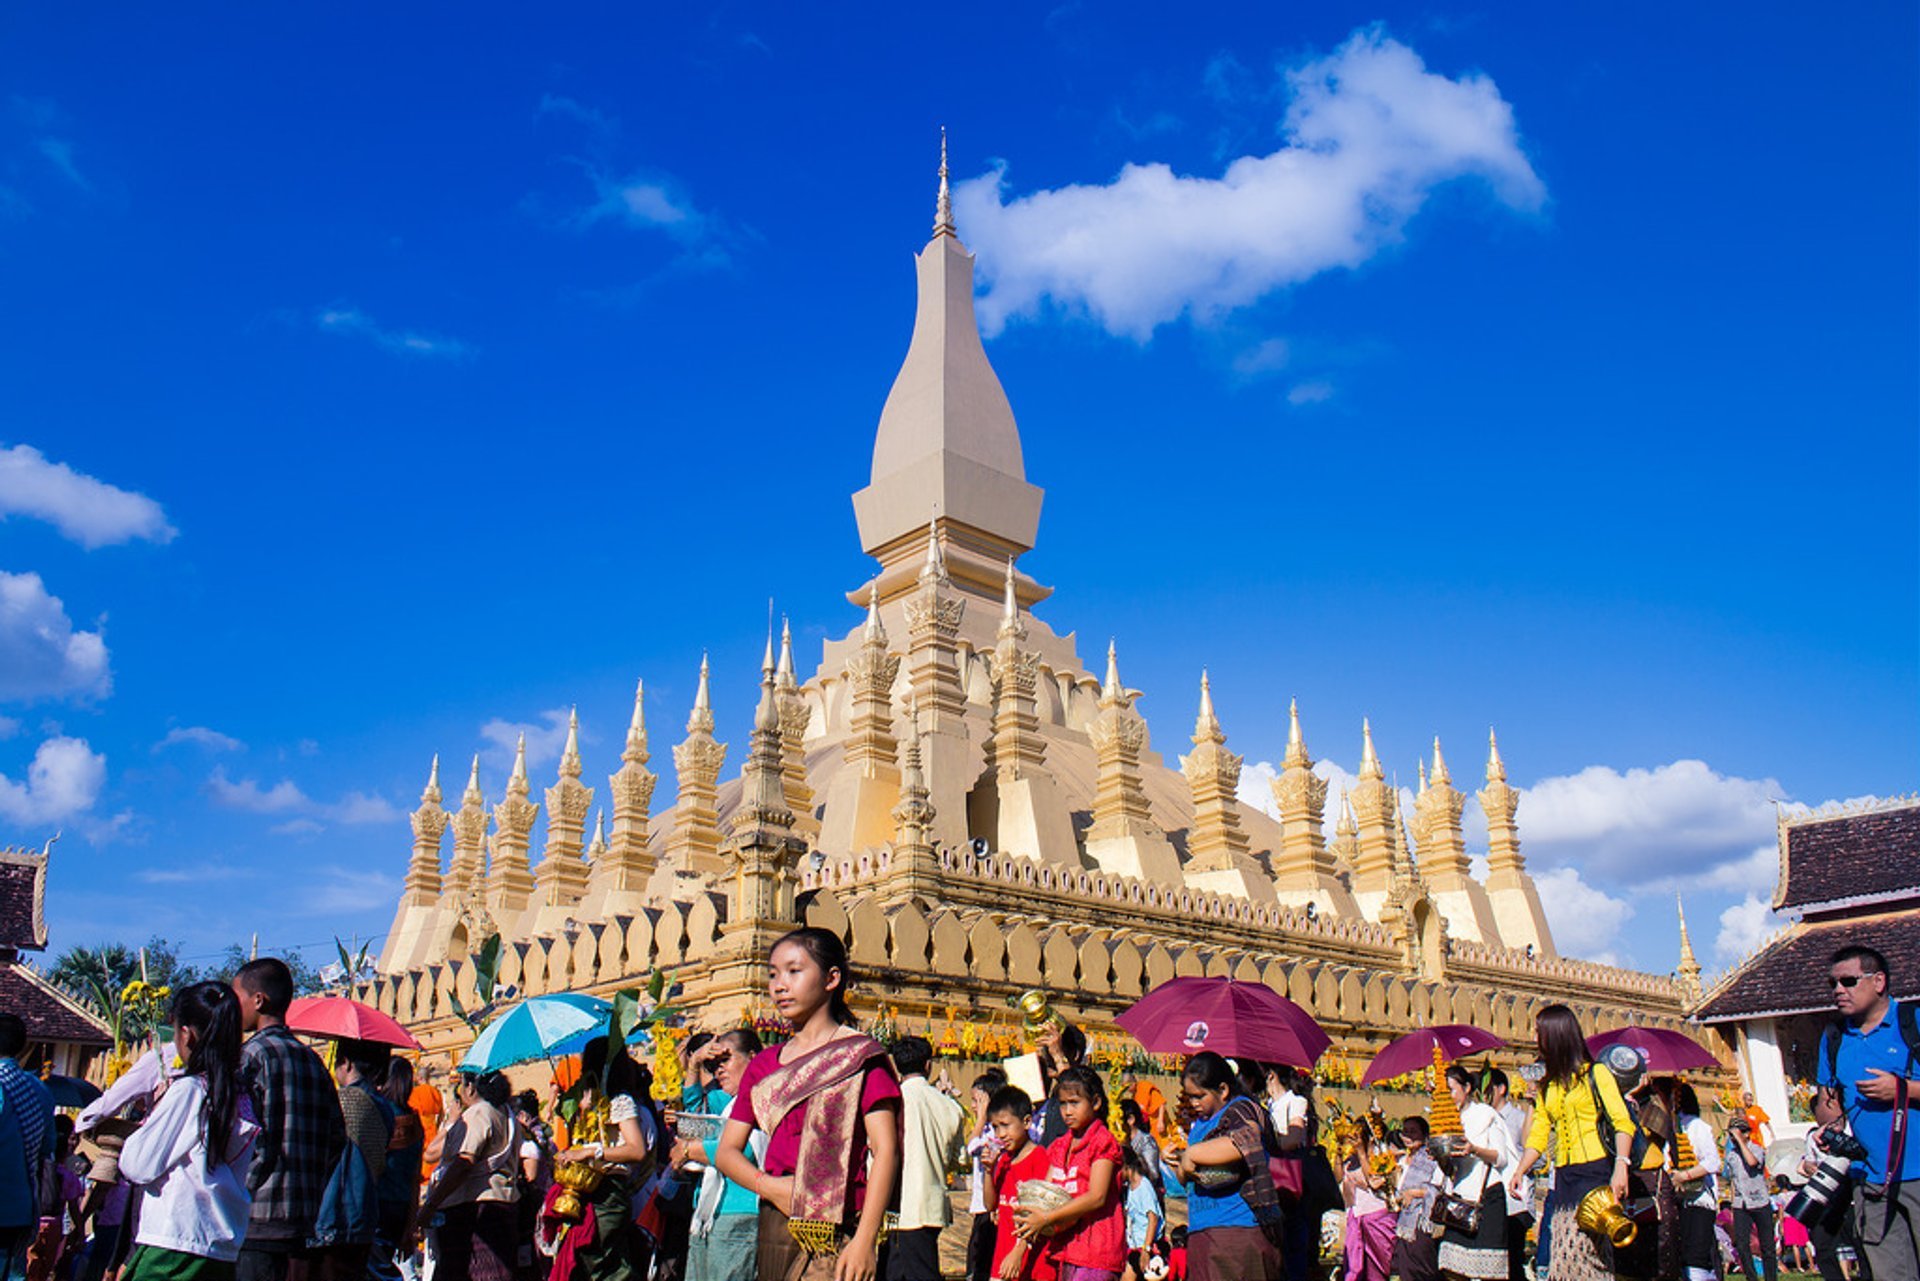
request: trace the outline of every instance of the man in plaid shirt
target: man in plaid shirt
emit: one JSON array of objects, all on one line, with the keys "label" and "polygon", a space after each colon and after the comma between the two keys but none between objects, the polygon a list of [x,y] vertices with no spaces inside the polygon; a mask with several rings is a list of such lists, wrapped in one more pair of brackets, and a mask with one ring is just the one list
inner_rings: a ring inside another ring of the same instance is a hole
[{"label": "man in plaid shirt", "polygon": [[261,1128],[248,1178],[253,1200],[249,1224],[237,1266],[237,1281],[306,1281],[313,1261],[308,1245],[325,1188],[346,1141],[343,1116],[334,1082],[319,1057],[285,1027],[284,1019],[295,989],[289,968],[278,958],[259,958],[240,968],[232,984],[241,1006],[243,1030],[249,1034],[242,1051],[241,1073]]}]

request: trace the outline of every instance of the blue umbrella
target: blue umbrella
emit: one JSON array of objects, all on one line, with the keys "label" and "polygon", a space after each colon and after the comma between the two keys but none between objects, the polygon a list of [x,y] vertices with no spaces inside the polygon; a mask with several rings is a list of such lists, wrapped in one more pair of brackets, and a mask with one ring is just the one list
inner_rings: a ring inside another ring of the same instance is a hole
[{"label": "blue umbrella", "polygon": [[460,1062],[460,1071],[493,1072],[516,1064],[578,1052],[593,1037],[607,1032],[612,1003],[584,993],[562,993],[528,998],[491,1021]]}]

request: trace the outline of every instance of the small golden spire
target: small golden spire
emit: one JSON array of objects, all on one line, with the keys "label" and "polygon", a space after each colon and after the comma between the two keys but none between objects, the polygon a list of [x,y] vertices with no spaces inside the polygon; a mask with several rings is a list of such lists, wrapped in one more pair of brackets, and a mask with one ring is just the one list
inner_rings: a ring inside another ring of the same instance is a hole
[{"label": "small golden spire", "polygon": [[790,691],[797,688],[797,682],[793,654],[790,621],[783,615],[782,621],[780,654],[776,671],[776,684],[782,691]]},{"label": "small golden spire", "polygon": [[958,236],[953,222],[950,196],[946,130],[942,125],[941,130],[940,163],[938,172],[939,182],[936,204],[936,218],[932,233],[936,238],[942,235]]},{"label": "small golden spire", "polygon": [[644,713],[644,681],[639,679],[636,683],[633,712],[626,738],[623,760],[636,765],[645,765],[649,758]]},{"label": "small golden spire", "polygon": [[433,756],[430,771],[430,776],[421,796],[422,804],[437,805],[442,801],[442,794],[439,775],[439,758],[437,753]]},{"label": "small golden spire", "polygon": [[1357,824],[1347,791],[1342,787],[1338,803],[1339,815],[1336,824],[1336,835],[1345,836],[1357,836]]},{"label": "small golden spire", "polygon": [[1369,719],[1363,717],[1363,753],[1360,766],[1359,777],[1363,779],[1384,779],[1384,773],[1372,739]]},{"label": "small golden spire", "polygon": [[712,733],[714,720],[710,698],[710,667],[708,655],[703,651],[693,707],[686,728],[689,734],[700,732]]},{"label": "small golden spire", "polygon": [[768,732],[779,735],[780,721],[775,694],[775,679],[774,668],[769,653],[769,660],[762,670],[761,693],[755,714],[754,727],[756,731]]},{"label": "small golden spire", "polygon": [[1496,732],[1490,727],[1489,734],[1489,755],[1486,771],[1486,779],[1488,783],[1505,782],[1507,777],[1505,767],[1499,751]]},{"label": "small golden spire", "polygon": [[1219,724],[1210,692],[1210,680],[1208,670],[1203,668],[1200,689],[1199,707],[1192,741],[1197,745],[1207,741],[1224,742],[1224,735]]},{"label": "small golden spire", "polygon": [[1120,681],[1117,665],[1117,644],[1110,637],[1105,678],[1102,689],[1102,702],[1125,702],[1125,690]]},{"label": "small golden spire", "polygon": [[560,764],[561,776],[579,778],[582,771],[578,740],[579,726],[576,707],[570,711],[568,733]]},{"label": "small golden spire", "polygon": [[933,585],[944,587],[950,583],[938,523],[937,510],[930,518],[928,529],[928,543],[924,565],[917,579],[923,588]]},{"label": "small golden spire", "polygon": [[1440,738],[1436,735],[1433,746],[1432,782],[1437,786],[1444,784],[1450,784],[1450,776],[1443,756]]},{"label": "small golden spire", "polygon": [[1289,734],[1286,752],[1283,762],[1284,768],[1310,768],[1312,762],[1305,745],[1303,732],[1298,710],[1297,698],[1290,699],[1289,710]]},{"label": "small golden spire", "polygon": [[529,791],[528,778],[526,764],[525,735],[523,731],[519,736],[516,749],[516,756],[508,784],[509,795],[517,794],[524,797]]},{"label": "small golden spire", "polygon": [[1418,784],[1416,796],[1424,796],[1428,789],[1428,777],[1425,762],[1421,760],[1418,764]]},{"label": "small golden spire", "polygon": [[878,607],[878,582],[877,577],[870,586],[867,614],[864,630],[864,640],[884,645],[887,639],[880,617]]},{"label": "small golden spire", "polygon": [[587,852],[591,856],[597,857],[606,853],[607,847],[604,826],[604,809],[596,811],[594,833]]},{"label": "small golden spire", "polygon": [[476,752],[472,759],[469,779],[462,797],[463,805],[481,805],[485,802],[479,780],[479,756]]}]

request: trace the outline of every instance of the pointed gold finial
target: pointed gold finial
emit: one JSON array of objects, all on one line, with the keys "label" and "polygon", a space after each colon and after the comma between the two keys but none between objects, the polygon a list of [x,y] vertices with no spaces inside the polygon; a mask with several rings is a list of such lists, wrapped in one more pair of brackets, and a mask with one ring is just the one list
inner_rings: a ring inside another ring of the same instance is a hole
[{"label": "pointed gold finial", "polygon": [[946,128],[941,126],[940,163],[938,173],[939,181],[936,205],[936,217],[932,233],[936,238],[942,235],[958,236],[953,222],[950,195]]},{"label": "pointed gold finial", "polygon": [[695,698],[686,728],[689,734],[701,732],[711,733],[714,725],[714,719],[710,697],[710,666],[708,653],[703,652],[699,672]]},{"label": "pointed gold finial", "polygon": [[433,756],[430,771],[430,776],[421,796],[422,804],[437,805],[442,799],[439,772],[439,757],[437,753]]},{"label": "pointed gold finial", "polygon": [[780,650],[776,674],[776,684],[782,691],[797,689],[797,683],[793,653],[791,628],[789,620],[783,615],[782,621]]},{"label": "pointed gold finial", "polygon": [[1490,727],[1489,734],[1489,755],[1486,772],[1487,783],[1506,782],[1507,774],[1499,751],[1496,732]]},{"label": "pointed gold finial", "polygon": [[1203,667],[1200,688],[1199,706],[1192,741],[1197,745],[1207,742],[1225,742],[1225,737],[1220,726],[1211,696],[1209,671]]},{"label": "pointed gold finial", "polygon": [[576,707],[570,711],[568,733],[560,764],[561,776],[578,778],[583,770],[579,753],[579,724]]},{"label": "pointed gold finial", "polygon": [[1684,901],[1680,895],[1676,893],[1676,903],[1678,916],[1680,937],[1680,948],[1683,968],[1687,965],[1696,963],[1684,911]]},{"label": "pointed gold finial", "polygon": [[769,606],[769,613],[766,643],[761,666],[764,673],[770,676],[776,671],[776,663],[774,637],[772,622],[772,604],[770,599]]},{"label": "pointed gold finial", "polygon": [[1120,682],[1117,666],[1117,644],[1111,637],[1107,654],[1106,672],[1102,690],[1104,700],[1120,700],[1124,698],[1124,688]]},{"label": "pointed gold finial", "polygon": [[476,752],[472,759],[469,779],[462,797],[463,804],[480,805],[484,803],[484,796],[480,786],[479,777],[479,756]]},{"label": "pointed gold finial", "polygon": [[608,850],[604,825],[604,809],[596,811],[594,833],[587,852],[591,856],[598,856],[603,854]]},{"label": "pointed gold finial", "polygon": [[1004,584],[1002,625],[1017,623],[1020,611],[1016,591],[1016,577],[1013,557],[1007,557]]},{"label": "pointed gold finial", "polygon": [[1437,786],[1444,784],[1450,784],[1450,775],[1443,755],[1440,738],[1436,735],[1433,745],[1432,781]]},{"label": "pointed gold finial", "polygon": [[1424,796],[1428,790],[1428,776],[1425,761],[1419,761],[1418,766],[1418,784],[1416,796]]},{"label": "pointed gold finial", "polygon": [[526,762],[525,735],[523,731],[518,737],[515,762],[510,777],[508,786],[509,794],[517,790],[522,796],[528,792],[528,780]]},{"label": "pointed gold finial", "polygon": [[638,765],[645,765],[649,759],[647,735],[644,714],[644,680],[637,680],[633,711],[626,738],[623,760]]},{"label": "pointed gold finial", "polygon": [[1341,788],[1338,805],[1339,815],[1336,824],[1336,835],[1352,836],[1357,834],[1357,824],[1348,794],[1345,788]]},{"label": "pointed gold finial", "polygon": [[865,640],[884,645],[887,639],[880,617],[878,607],[878,579],[876,578],[870,586],[866,621],[863,634]]},{"label": "pointed gold finial", "polygon": [[1363,718],[1363,752],[1360,768],[1359,777],[1363,779],[1384,779],[1384,773],[1373,742],[1369,718]]},{"label": "pointed gold finial", "polygon": [[770,660],[762,669],[761,692],[755,713],[754,728],[757,732],[779,733],[780,722],[775,692],[775,677],[773,665]]},{"label": "pointed gold finial", "polygon": [[1297,698],[1290,698],[1289,707],[1289,727],[1286,751],[1283,761],[1283,768],[1311,768],[1312,761],[1304,742],[1304,736],[1298,709]]},{"label": "pointed gold finial", "polygon": [[923,567],[917,579],[923,588],[935,585],[944,587],[950,583],[938,523],[937,509],[929,519],[927,551]]}]

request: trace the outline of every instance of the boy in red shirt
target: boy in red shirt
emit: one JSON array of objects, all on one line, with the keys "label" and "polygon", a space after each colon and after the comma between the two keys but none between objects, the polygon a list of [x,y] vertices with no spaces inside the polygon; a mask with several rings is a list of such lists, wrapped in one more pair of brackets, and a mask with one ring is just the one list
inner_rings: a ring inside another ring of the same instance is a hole
[{"label": "boy in red shirt", "polygon": [[1056,1271],[1040,1249],[1015,1236],[1017,1193],[1021,1181],[1047,1179],[1050,1166],[1047,1152],[1029,1140],[1028,1121],[1033,1107],[1029,1096],[1016,1086],[1003,1086],[992,1095],[987,1106],[987,1119],[1003,1149],[993,1167],[992,1180],[995,1232],[991,1266],[992,1276],[1000,1281],[1053,1281]]}]

